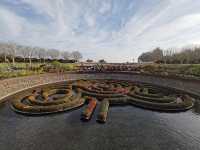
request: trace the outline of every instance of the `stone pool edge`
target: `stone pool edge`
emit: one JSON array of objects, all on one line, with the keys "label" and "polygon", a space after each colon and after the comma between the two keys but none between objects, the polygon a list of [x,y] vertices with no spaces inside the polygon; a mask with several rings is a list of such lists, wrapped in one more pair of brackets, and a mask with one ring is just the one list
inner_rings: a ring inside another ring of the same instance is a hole
[{"label": "stone pool edge", "polygon": [[36,87],[43,85],[62,82],[65,81],[83,79],[109,79],[126,80],[130,81],[137,82],[149,83],[154,85],[161,86],[178,90],[184,91],[192,94],[192,95],[200,97],[200,89],[199,82],[194,80],[185,80],[179,79],[165,78],[152,75],[148,75],[125,73],[114,73],[116,72],[110,73],[77,73],[71,72],[73,73],[56,74],[58,73],[50,73],[39,75],[29,76],[25,77],[21,77],[8,79],[0,80],[0,103],[4,102],[7,100],[6,98],[19,92]]}]

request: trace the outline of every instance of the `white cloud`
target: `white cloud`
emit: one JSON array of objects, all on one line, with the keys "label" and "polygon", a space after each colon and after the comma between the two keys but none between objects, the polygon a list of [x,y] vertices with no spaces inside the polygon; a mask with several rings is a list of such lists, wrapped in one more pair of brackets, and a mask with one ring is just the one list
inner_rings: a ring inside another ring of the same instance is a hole
[{"label": "white cloud", "polygon": [[91,27],[95,27],[96,23],[95,19],[92,15],[88,14],[85,14],[84,17],[85,21],[86,21],[88,26]]},{"label": "white cloud", "polygon": [[107,2],[103,2],[103,3],[99,10],[100,13],[104,14],[110,10],[111,8],[111,4]]},{"label": "white cloud", "polygon": [[2,37],[4,36],[6,37],[8,35],[15,36],[15,37],[19,35],[20,34],[22,30],[22,26],[23,18],[20,17],[15,15],[15,14],[5,9],[0,7],[0,32]]},{"label": "white cloud", "polygon": [[[118,2],[116,5],[116,1],[98,0],[94,1],[88,0],[85,1],[79,0],[22,0],[17,5],[25,4],[32,8],[32,9],[28,11],[32,11],[39,16],[48,18],[48,22],[43,22],[39,20],[35,21],[29,16],[18,14],[15,8],[11,9],[0,4],[0,40],[12,40],[19,43],[40,46],[50,48],[56,48],[68,50],[78,50],[85,54],[85,59],[92,56],[92,59],[99,59],[103,58],[109,61],[119,62],[120,61],[130,61],[134,58],[138,57],[142,52],[150,50],[155,47],[158,46],[165,48],[177,46],[183,46],[189,44],[198,44],[200,41],[200,1],[194,0],[158,0],[152,1],[144,0],[144,2],[139,1],[130,3],[128,11],[135,11],[127,20],[123,17],[129,14],[120,14],[117,16],[112,16],[108,19],[105,17],[116,14],[116,11],[125,10],[121,12],[127,13],[127,7]],[[114,19],[121,19],[121,28],[113,30],[117,21]],[[108,25],[112,26],[110,30],[105,30],[103,27]],[[137,11],[130,8],[138,3]],[[101,20],[107,20],[104,22]]]}]

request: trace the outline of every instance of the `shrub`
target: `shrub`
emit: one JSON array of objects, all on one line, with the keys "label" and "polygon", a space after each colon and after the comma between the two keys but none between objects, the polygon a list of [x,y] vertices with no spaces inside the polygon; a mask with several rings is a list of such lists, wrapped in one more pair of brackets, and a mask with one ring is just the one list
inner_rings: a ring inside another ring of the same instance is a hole
[{"label": "shrub", "polygon": [[191,70],[191,74],[196,76],[200,76],[200,65],[195,65],[193,66],[192,66]]},{"label": "shrub", "polygon": [[50,64],[55,68],[60,68],[61,67],[61,63],[57,61],[54,61]]}]

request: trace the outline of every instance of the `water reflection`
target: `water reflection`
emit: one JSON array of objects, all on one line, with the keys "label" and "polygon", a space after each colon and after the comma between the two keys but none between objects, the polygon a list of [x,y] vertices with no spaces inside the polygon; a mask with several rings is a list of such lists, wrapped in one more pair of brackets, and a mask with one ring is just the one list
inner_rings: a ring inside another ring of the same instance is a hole
[{"label": "water reflection", "polygon": [[106,124],[100,124],[96,123],[97,110],[95,112],[90,122],[82,122],[80,119],[81,112],[83,111],[83,107],[73,111],[47,116],[34,117],[17,114],[10,109],[8,104],[5,104],[0,110],[0,149],[5,150],[13,149],[14,150],[21,150],[23,149],[34,150],[38,149],[43,150],[53,150],[57,149],[62,150],[105,150],[109,149],[122,150],[194,150],[200,150],[200,103],[198,100],[193,110],[177,113],[161,113],[142,109],[131,106],[115,107],[111,107],[108,116],[109,118]]}]

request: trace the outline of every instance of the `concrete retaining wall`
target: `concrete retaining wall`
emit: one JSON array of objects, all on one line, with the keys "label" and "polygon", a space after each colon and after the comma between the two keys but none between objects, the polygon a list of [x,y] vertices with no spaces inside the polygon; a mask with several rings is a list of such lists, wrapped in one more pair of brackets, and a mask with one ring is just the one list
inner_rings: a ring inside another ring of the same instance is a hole
[{"label": "concrete retaining wall", "polygon": [[80,74],[70,73],[68,74],[47,74],[32,76],[16,78],[1,80],[0,83],[0,96],[1,102],[4,101],[4,98],[10,95],[14,94],[18,92],[35,86],[51,83],[69,80],[82,79],[109,79],[128,80],[133,81],[144,82],[162,86],[174,88],[195,94],[196,95],[200,95],[200,85],[198,81],[184,80],[173,79],[160,77],[159,77],[134,74],[106,73],[102,73],[90,74],[85,73]]}]

